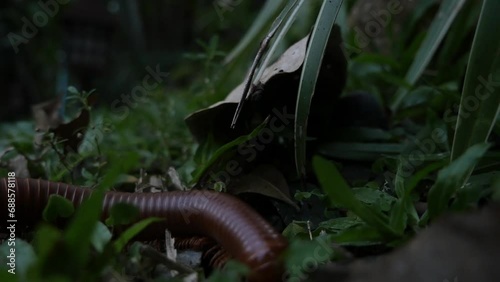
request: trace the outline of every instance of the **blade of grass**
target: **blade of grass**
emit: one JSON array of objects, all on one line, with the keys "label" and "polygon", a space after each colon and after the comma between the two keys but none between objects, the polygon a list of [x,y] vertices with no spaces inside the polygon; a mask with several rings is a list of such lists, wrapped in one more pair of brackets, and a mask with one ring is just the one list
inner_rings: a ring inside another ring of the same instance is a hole
[{"label": "blade of grass", "polygon": [[230,52],[224,60],[223,64],[227,65],[231,63],[242,54],[248,52],[256,41],[264,36],[266,32],[266,27],[270,26],[275,18],[276,18],[281,8],[283,7],[284,1],[280,0],[267,0],[263,7],[261,9],[257,17],[250,28],[234,49]]},{"label": "blade of grass", "polygon": [[[475,144],[486,142],[495,125],[500,109],[500,38],[498,35],[498,17],[497,13],[500,9],[500,2],[496,0],[484,0],[482,9],[474,40],[466,74],[461,100],[451,154],[451,161],[458,159],[468,148]],[[473,166],[466,173],[465,180],[471,174]],[[471,107],[471,101],[475,107]]]},{"label": "blade of grass", "polygon": [[258,72],[253,81],[254,84],[258,82],[262,76],[270,61],[273,57],[275,53],[277,48],[282,41],[284,37],[297,17],[298,12],[304,3],[304,0],[298,0],[295,4],[289,11],[289,15],[278,31],[273,42],[269,47],[269,50],[263,59]]},{"label": "blade of grass", "polygon": [[[444,0],[441,5],[440,8],[431,25],[428,33],[424,41],[419,49],[411,66],[406,75],[405,79],[410,85],[414,85],[430,62],[456,16],[464,4],[466,0]],[[408,88],[400,87],[397,91],[391,106],[392,112],[397,112],[402,101],[409,92]]]},{"label": "blade of grass", "polygon": [[357,199],[355,195],[343,178],[333,163],[325,159],[318,156],[313,157],[313,164],[314,170],[322,187],[332,203],[334,204],[348,209],[357,215],[369,225],[377,229],[381,233],[388,236],[393,236],[399,234],[388,224],[389,218],[377,210],[366,205]]},{"label": "blade of grass", "polygon": [[89,259],[90,246],[93,233],[97,222],[100,218],[102,211],[102,204],[104,197],[105,191],[114,184],[119,175],[124,171],[128,170],[131,166],[139,160],[138,155],[130,151],[126,157],[115,157],[113,164],[104,176],[103,180],[93,192],[90,198],[82,203],[76,212],[74,217],[65,232],[64,238],[70,248],[75,255],[72,259],[78,259],[79,261],[74,263],[82,265]]},{"label": "blade of grass", "polygon": [[306,142],[307,130],[307,122],[311,103],[325,50],[332,29],[338,13],[344,0],[325,0],[319,12],[315,26],[310,39],[309,45],[307,49],[300,81],[299,89],[296,108],[296,116],[294,132],[295,136],[295,155],[297,172],[303,180],[305,176]]},{"label": "blade of grass", "polygon": [[464,175],[476,165],[489,148],[491,146],[485,142],[481,144],[477,144],[471,147],[462,155],[445,168],[440,171],[436,181],[429,191],[428,196],[428,215],[423,217],[425,220],[434,218],[447,210],[449,201],[455,192],[463,186]]},{"label": "blade of grass", "polygon": [[225,144],[216,150],[214,153],[206,163],[204,167],[199,170],[193,177],[191,183],[197,183],[203,175],[205,175],[206,171],[212,167],[217,161],[220,158],[225,154],[237,147],[241,144],[247,142],[252,139],[256,137],[267,124],[267,120],[266,120],[249,134],[247,135],[241,136],[228,143]]},{"label": "blade of grass", "polygon": [[[284,21],[293,10],[296,9],[298,4],[303,2],[303,0],[290,0],[286,7],[282,11],[273,23],[270,30],[266,36],[262,41],[256,56],[255,57],[246,80],[244,89],[239,103],[237,107],[231,124],[231,128],[234,128],[237,121],[242,108],[247,97],[248,93],[252,92],[253,86],[253,81],[256,70],[258,66],[262,61],[263,56],[268,53],[269,43],[276,33],[280,28]],[[275,40],[275,44],[277,44]]]}]

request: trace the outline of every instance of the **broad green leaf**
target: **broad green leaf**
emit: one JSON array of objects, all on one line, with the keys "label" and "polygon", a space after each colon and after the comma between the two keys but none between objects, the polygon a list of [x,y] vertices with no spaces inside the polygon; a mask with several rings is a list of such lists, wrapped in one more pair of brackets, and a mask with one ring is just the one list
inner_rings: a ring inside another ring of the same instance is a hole
[{"label": "broad green leaf", "polygon": [[114,247],[117,252],[120,252],[127,243],[138,234],[146,228],[146,227],[155,222],[163,221],[165,219],[152,217],[140,221],[136,223],[123,232],[119,237],[114,243]]},{"label": "broad green leaf", "polygon": [[55,220],[61,217],[66,218],[70,217],[74,211],[74,207],[71,201],[61,196],[57,195],[51,195],[46,206],[43,211],[43,217],[45,221],[51,222],[55,222]]},{"label": "broad green leaf", "polygon": [[209,282],[228,282],[239,281],[243,280],[246,275],[250,272],[250,269],[245,265],[241,263],[234,260],[229,260],[226,264],[223,269],[217,269],[204,281]]},{"label": "broad green leaf", "polygon": [[91,241],[97,223],[100,219],[102,211],[102,204],[104,197],[105,191],[112,186],[120,175],[138,161],[138,155],[133,152],[127,152],[127,156],[113,156],[109,162],[113,164],[104,175],[103,180],[93,192],[89,199],[85,200],[80,206],[67,229],[65,230],[64,239],[67,245],[71,250],[73,263],[77,265],[84,265],[89,258],[89,254]]},{"label": "broad green leaf", "polygon": [[441,160],[432,163],[424,167],[409,177],[405,179],[404,183],[405,187],[405,193],[408,195],[415,189],[420,181],[426,177],[431,173],[439,169],[440,169],[448,163],[448,161],[446,160]]},{"label": "broad green leaf", "polygon": [[[431,60],[447,32],[450,26],[453,22],[456,16],[464,4],[466,0],[444,0],[441,5],[440,8],[431,25],[424,41],[421,45],[413,62],[404,79],[411,85],[415,84]],[[391,110],[396,113],[401,103],[405,98],[408,93],[409,89],[401,86],[396,93],[393,101],[391,105]]]},{"label": "broad green leaf", "polygon": [[331,245],[328,236],[320,236],[310,240],[306,239],[298,240],[293,240],[284,255],[286,267],[288,270],[289,277],[287,281],[302,280],[297,277],[303,277],[302,271],[303,272],[308,270],[305,263],[307,257],[307,261],[313,260],[315,264],[320,264],[328,261],[337,254]]},{"label": "broad green leaf", "polygon": [[339,217],[341,218],[336,218],[321,222],[318,226],[319,229],[324,229],[331,233],[338,233],[348,229],[365,224],[357,217]]},{"label": "broad green leaf", "polygon": [[389,218],[377,209],[367,206],[357,199],[355,195],[343,178],[333,163],[321,157],[315,156],[313,159],[313,166],[319,181],[322,187],[332,203],[339,206],[346,208],[358,216],[371,226],[375,228],[385,235],[392,236],[396,233],[388,224]]},{"label": "broad green leaf", "polygon": [[471,147],[461,156],[439,172],[436,182],[429,191],[428,196],[428,215],[429,219],[433,219],[448,209],[448,204],[453,194],[457,192],[457,190],[462,188],[466,174],[476,165],[479,160],[486,152],[491,145],[484,143],[480,144],[477,144]]},{"label": "broad green leaf", "polygon": [[384,212],[389,211],[396,198],[386,193],[379,190],[364,187],[362,188],[352,188],[352,190],[358,200],[374,208]]},{"label": "broad green leaf", "polygon": [[108,219],[106,219],[106,225],[111,226],[124,225],[129,224],[133,222],[138,218],[139,214],[139,209],[131,204],[123,203],[116,203],[110,210],[110,215]]},{"label": "broad green leaf", "polygon": [[361,225],[352,228],[346,229],[335,235],[331,236],[332,240],[337,243],[343,245],[360,246],[364,246],[377,244],[385,241],[385,236],[383,236],[377,228],[367,225]]},{"label": "broad green leaf", "polygon": [[112,237],[112,234],[106,225],[105,225],[101,222],[97,222],[96,227],[95,227],[91,237],[91,242],[93,246],[97,251],[102,253],[104,250],[106,246],[110,241]]},{"label": "broad green leaf", "polygon": [[407,225],[408,214],[407,212],[409,203],[408,198],[399,198],[401,199],[397,199],[393,207],[392,208],[390,215],[390,226],[400,234],[403,234],[405,229]]},{"label": "broad green leaf", "polygon": [[304,221],[297,221],[293,220],[283,231],[282,234],[287,238],[291,240],[291,239],[295,238],[300,234],[307,234],[308,230],[303,226],[307,226],[306,222]]},{"label": "broad green leaf", "polygon": [[[498,35],[498,17],[497,12],[500,8],[500,2],[495,0],[484,0],[482,9],[474,40],[466,74],[461,100],[451,154],[451,161],[457,160],[469,148],[475,144],[486,142],[495,124],[498,115],[500,111],[500,38]],[[474,168],[470,167],[468,171],[464,172],[468,177]]]},{"label": "broad green leaf", "polygon": [[342,0],[331,0],[324,1],[317,18],[316,23],[311,35],[309,44],[307,49],[300,81],[296,109],[296,117],[294,130],[295,138],[295,156],[297,173],[301,178],[305,177],[306,146],[307,128],[307,121],[314,92],[326,46],[337,15],[343,2]]}]

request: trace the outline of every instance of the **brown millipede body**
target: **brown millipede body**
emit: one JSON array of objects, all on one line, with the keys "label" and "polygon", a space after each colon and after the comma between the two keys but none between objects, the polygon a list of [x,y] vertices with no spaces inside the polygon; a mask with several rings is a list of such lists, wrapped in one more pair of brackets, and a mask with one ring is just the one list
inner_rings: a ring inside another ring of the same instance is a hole
[{"label": "brown millipede body", "polygon": [[[272,226],[247,204],[234,197],[227,194],[204,190],[193,190],[157,193],[142,193],[106,192],[103,203],[102,219],[108,218],[110,207],[117,203],[126,203],[136,206],[140,212],[140,219],[151,217],[160,217],[166,220],[151,226],[140,234],[140,238],[163,238],[165,229],[169,230],[175,236],[205,235],[211,237],[227,251],[232,257],[248,266],[252,270],[248,280],[255,281],[275,281],[280,280],[283,270],[281,255],[288,245],[283,236],[274,230]],[[15,186],[16,202],[16,217],[18,224],[31,227],[41,220],[42,211],[47,203],[50,195],[56,194],[71,200],[76,208],[92,194],[92,189],[67,184],[35,179],[22,179],[18,178]],[[8,186],[8,178],[0,178],[0,201],[4,206],[7,202]],[[0,211],[0,219],[5,223],[7,218],[7,209],[2,207]]]}]

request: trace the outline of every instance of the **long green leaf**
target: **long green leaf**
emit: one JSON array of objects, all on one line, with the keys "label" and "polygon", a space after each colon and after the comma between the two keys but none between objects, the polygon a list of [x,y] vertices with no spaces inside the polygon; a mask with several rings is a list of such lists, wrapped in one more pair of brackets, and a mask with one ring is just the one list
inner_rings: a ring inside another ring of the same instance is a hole
[{"label": "long green leaf", "polygon": [[[440,8],[431,25],[428,33],[424,41],[419,49],[415,58],[405,78],[410,85],[414,85],[430,62],[456,16],[466,1],[464,0],[444,0],[441,5]],[[401,103],[409,92],[409,88],[401,87],[396,93],[390,109],[394,112],[397,111]]]},{"label": "long green leaf", "polygon": [[430,188],[428,195],[428,218],[430,219],[434,218],[447,210],[449,201],[455,192],[463,186],[464,175],[469,171],[477,164],[479,160],[486,152],[489,149],[490,145],[486,143],[477,144],[469,148],[465,153],[455,160],[448,166],[439,172],[436,183]]},{"label": "long green leaf", "polygon": [[389,236],[397,235],[397,233],[389,224],[389,218],[378,210],[362,203],[355,195],[336,168],[334,164],[327,160],[316,155],[313,159],[313,166],[319,181],[322,187],[332,203],[350,210],[362,219],[369,225],[375,228],[383,234]]},{"label": "long green leaf", "polygon": [[[455,134],[453,141],[451,156],[452,161],[457,159],[472,145],[485,142],[493,129],[500,111],[500,37],[498,33],[499,26],[497,13],[500,11],[500,1],[496,0],[484,0],[483,5],[472,48],[465,79],[458,116]],[[470,175],[472,168],[465,174]]]},{"label": "long green leaf", "polygon": [[65,231],[64,238],[74,255],[72,259],[77,260],[74,263],[78,265],[83,265],[90,256],[89,256],[91,240],[96,224],[100,218],[102,211],[102,204],[104,197],[105,191],[114,184],[120,173],[129,168],[138,161],[138,155],[133,152],[128,152],[127,157],[115,157],[112,159],[114,162],[105,175],[102,181],[93,192],[90,198],[83,202],[77,210],[71,223]]},{"label": "long green leaf", "polygon": [[256,128],[248,135],[241,136],[228,143],[225,144],[216,150],[204,167],[199,170],[194,176],[191,183],[195,183],[199,181],[202,176],[205,175],[208,170],[222,157],[226,154],[233,150],[241,144],[247,142],[256,137],[267,124],[267,120],[266,120]]},{"label": "long green leaf", "polygon": [[267,0],[250,28],[244,36],[227,56],[224,60],[224,64],[228,64],[232,62],[243,53],[247,53],[256,42],[265,35],[267,27],[271,25],[273,21],[277,16],[285,1],[281,0]]},{"label": "long green leaf", "polygon": [[334,23],[343,1],[344,0],[324,0],[321,8],[311,36],[304,63],[300,81],[296,110],[296,116],[294,132],[295,132],[295,155],[297,172],[303,179],[305,175],[306,143],[307,129],[307,123],[310,107],[326,46]]},{"label": "long green leaf", "polygon": [[148,226],[153,223],[158,222],[163,220],[165,219],[160,218],[153,217],[145,219],[144,219],[136,223],[130,227],[120,235],[120,237],[113,243],[114,247],[117,252],[120,252],[127,243],[138,234]]},{"label": "long green leaf", "polygon": [[297,0],[286,15],[287,15],[286,19],[278,31],[273,42],[271,44],[267,53],[264,57],[262,62],[259,68],[259,71],[252,82],[256,83],[259,81],[268,65],[271,58],[273,58],[277,48],[282,41],[284,37],[297,17],[298,11],[302,6],[305,0]]},{"label": "long green leaf", "polygon": [[[252,91],[253,87],[253,83],[257,67],[260,65],[262,66],[262,59],[265,55],[269,55],[269,44],[271,40],[275,35],[283,26],[283,22],[288,21],[292,18],[291,22],[287,23],[290,25],[296,15],[296,11],[300,6],[303,2],[303,0],[290,0],[289,2],[281,12],[279,16],[275,19],[268,33],[261,43],[258,51],[251,66],[245,82],[244,89],[240,101],[237,106],[231,125],[233,129],[237,121],[242,108],[246,100],[247,95]],[[278,42],[275,40],[271,45],[275,46]],[[284,31],[288,30],[288,28]]]}]

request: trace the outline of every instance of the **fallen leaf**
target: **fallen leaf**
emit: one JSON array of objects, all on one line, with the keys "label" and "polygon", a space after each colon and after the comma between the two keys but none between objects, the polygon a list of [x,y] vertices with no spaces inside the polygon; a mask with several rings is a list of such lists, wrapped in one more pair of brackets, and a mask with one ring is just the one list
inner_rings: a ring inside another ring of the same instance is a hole
[{"label": "fallen leaf", "polygon": [[65,154],[71,152],[78,152],[78,148],[82,141],[86,130],[90,121],[90,112],[86,109],[82,109],[79,116],[67,123],[61,124],[57,127],[49,131],[54,133],[56,138],[63,144],[63,149]]},{"label": "fallen leaf", "polygon": [[227,188],[228,193],[235,195],[246,193],[251,193],[258,194],[282,201],[292,206],[298,211],[300,209],[295,203],[290,195],[288,184],[282,173],[275,167],[267,164],[257,166],[251,173],[236,178],[231,181]]},{"label": "fallen leaf", "polygon": [[35,124],[36,129],[40,131],[46,131],[50,129],[50,128],[54,128],[58,126],[62,123],[62,119],[60,115],[59,116],[59,111],[61,107],[61,98],[57,96],[57,98],[37,104],[32,106],[32,112]]}]

